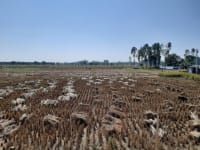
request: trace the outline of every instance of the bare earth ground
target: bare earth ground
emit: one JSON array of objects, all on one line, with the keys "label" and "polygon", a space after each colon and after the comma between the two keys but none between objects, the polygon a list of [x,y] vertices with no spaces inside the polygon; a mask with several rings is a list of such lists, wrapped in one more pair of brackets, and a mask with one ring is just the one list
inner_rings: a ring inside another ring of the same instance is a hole
[{"label": "bare earth ground", "polygon": [[69,70],[62,71],[41,71],[26,73],[0,73],[0,149],[10,149],[29,150],[60,149],[86,150],[101,149],[109,150],[112,149],[146,149],[150,150],[159,149],[182,149],[197,148],[200,141],[200,122],[199,118],[200,110],[200,87],[198,82],[183,79],[165,78],[161,78],[154,75],[128,72],[122,69],[95,69],[89,70],[85,69],[79,70]]}]

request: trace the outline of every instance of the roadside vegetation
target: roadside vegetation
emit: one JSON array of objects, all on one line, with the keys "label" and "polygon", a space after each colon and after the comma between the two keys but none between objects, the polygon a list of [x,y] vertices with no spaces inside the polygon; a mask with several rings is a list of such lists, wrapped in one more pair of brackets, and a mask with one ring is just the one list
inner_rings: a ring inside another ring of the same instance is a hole
[{"label": "roadside vegetation", "polygon": [[186,79],[192,79],[190,80],[200,81],[200,75],[196,74],[189,73],[185,71],[169,71],[165,72],[160,72],[158,75],[162,77],[177,77],[175,78],[180,77],[182,77]]}]

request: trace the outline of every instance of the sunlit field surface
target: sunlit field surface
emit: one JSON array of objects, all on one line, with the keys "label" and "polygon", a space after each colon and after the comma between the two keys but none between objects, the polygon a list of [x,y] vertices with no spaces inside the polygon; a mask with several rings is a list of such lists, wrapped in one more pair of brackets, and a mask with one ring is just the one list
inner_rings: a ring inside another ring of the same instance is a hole
[{"label": "sunlit field surface", "polygon": [[137,70],[104,68],[89,68],[69,68],[55,70],[51,68],[39,69],[32,71],[26,69],[21,71],[15,70],[12,73],[10,70],[2,69],[0,76],[0,149],[34,150],[55,149],[70,149],[85,150],[102,149],[106,150],[115,149],[121,150],[126,149],[160,149],[179,149],[198,148],[200,133],[200,122],[199,118],[200,108],[200,87],[198,81],[188,80],[184,78],[173,78],[159,77],[155,73],[141,72]]}]

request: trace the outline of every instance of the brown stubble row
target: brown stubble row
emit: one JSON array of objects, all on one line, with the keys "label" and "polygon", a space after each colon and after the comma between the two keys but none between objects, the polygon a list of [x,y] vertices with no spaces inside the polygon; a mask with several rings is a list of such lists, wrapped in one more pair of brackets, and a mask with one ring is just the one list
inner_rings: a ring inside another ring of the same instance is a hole
[{"label": "brown stubble row", "polygon": [[[20,124],[19,119],[22,114],[25,113],[34,115],[30,119],[21,124],[20,129],[11,135],[8,136],[7,147],[13,146],[17,149],[57,149],[61,147],[64,149],[91,149],[95,148],[100,149],[143,149],[160,149],[164,148],[173,149],[176,147],[183,148],[187,148],[191,145],[198,144],[196,140],[189,138],[188,134],[190,130],[188,123],[190,119],[190,112],[200,112],[200,107],[196,107],[199,103],[199,96],[200,90],[198,84],[192,81],[181,80],[141,77],[138,78],[128,77],[137,81],[135,82],[129,82],[128,86],[118,82],[121,78],[116,75],[116,80],[110,85],[106,79],[99,85],[92,84],[91,86],[86,85],[87,81],[83,80],[79,77],[75,76],[73,77],[75,90],[77,91],[79,97],[67,102],[61,102],[56,106],[43,106],[39,103],[44,99],[55,99],[60,95],[62,95],[62,89],[67,83],[71,77],[67,76],[60,77],[56,75],[57,76],[49,76],[50,79],[54,78],[58,80],[57,87],[53,90],[46,93],[38,93],[30,99],[26,100],[27,110],[23,112],[14,112],[10,110],[11,106],[10,101],[20,96],[23,91],[16,91],[5,99],[1,105],[2,110],[6,111],[5,118],[9,119],[14,118],[18,124]],[[122,121],[122,130],[120,133],[103,131],[102,122],[103,119],[109,111],[111,106],[114,105],[115,101],[121,101],[125,103],[125,107],[121,108],[126,117]],[[159,115],[159,126],[167,132],[162,138],[152,134],[149,128],[144,125],[144,113],[149,110],[156,113]],[[62,119],[57,126],[45,126],[42,119],[48,114],[54,115]],[[88,116],[87,123],[78,122],[71,119],[71,113],[85,112]],[[182,102],[177,99],[181,93],[189,99],[187,102]],[[135,101],[133,96],[141,97],[141,101]],[[124,77],[123,82],[127,82],[129,80]],[[47,80],[47,77],[41,80]],[[103,78],[98,76],[95,78]]]}]

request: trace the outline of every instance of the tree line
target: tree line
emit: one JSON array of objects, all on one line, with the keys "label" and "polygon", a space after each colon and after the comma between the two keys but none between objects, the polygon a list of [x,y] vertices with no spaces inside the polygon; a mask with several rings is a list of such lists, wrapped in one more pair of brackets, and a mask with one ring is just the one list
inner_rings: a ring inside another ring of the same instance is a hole
[{"label": "tree line", "polygon": [[[145,68],[160,68],[160,65],[165,66],[178,66],[182,68],[187,68],[187,67],[192,65],[199,64],[200,59],[198,57],[198,49],[192,48],[191,50],[187,49],[185,51],[184,58],[181,58],[178,54],[174,53],[169,53],[171,52],[172,44],[171,42],[164,44],[157,42],[150,45],[147,43],[142,46],[138,49],[136,47],[132,47],[131,49],[131,53],[133,57],[133,62],[135,66],[135,60],[137,57],[139,65]],[[161,56],[163,56],[164,60],[165,61],[161,62]]]}]

